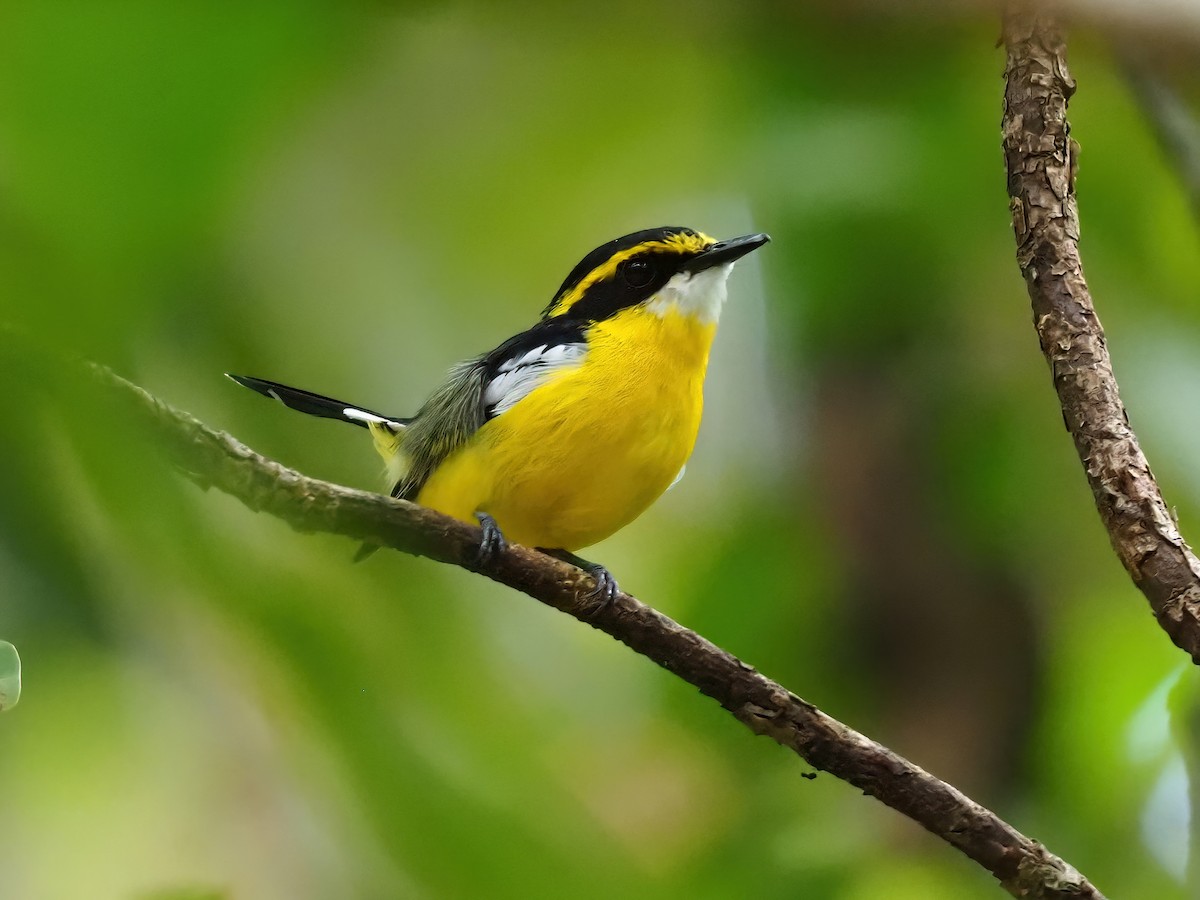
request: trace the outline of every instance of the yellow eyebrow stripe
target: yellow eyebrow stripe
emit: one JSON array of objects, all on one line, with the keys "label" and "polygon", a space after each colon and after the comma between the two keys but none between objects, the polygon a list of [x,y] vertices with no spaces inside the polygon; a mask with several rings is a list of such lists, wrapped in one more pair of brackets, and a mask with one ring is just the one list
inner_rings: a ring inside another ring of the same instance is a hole
[{"label": "yellow eyebrow stripe", "polygon": [[699,232],[693,235],[677,233],[662,241],[647,241],[613,254],[602,264],[591,271],[573,288],[562,295],[555,303],[549,313],[550,318],[564,313],[585,296],[591,287],[612,277],[621,263],[630,258],[649,250],[657,250],[680,254],[696,254],[716,242],[713,238]]}]

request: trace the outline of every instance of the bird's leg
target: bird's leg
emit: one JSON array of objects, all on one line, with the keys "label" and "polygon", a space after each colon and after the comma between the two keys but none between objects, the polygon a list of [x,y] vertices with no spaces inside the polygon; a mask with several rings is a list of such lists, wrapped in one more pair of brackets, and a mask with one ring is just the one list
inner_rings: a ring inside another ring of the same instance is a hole
[{"label": "bird's leg", "polygon": [[497,556],[503,553],[507,548],[508,544],[494,518],[485,512],[477,512],[476,516],[482,531],[482,535],[478,549],[476,560],[476,564],[481,567],[489,566]]},{"label": "bird's leg", "polygon": [[595,581],[595,587],[582,597],[586,600],[599,600],[598,606],[592,611],[593,615],[601,610],[611,603],[618,592],[618,586],[616,580],[605,567],[582,558],[567,550],[559,549],[536,548],[548,555],[575,566],[592,576]]}]

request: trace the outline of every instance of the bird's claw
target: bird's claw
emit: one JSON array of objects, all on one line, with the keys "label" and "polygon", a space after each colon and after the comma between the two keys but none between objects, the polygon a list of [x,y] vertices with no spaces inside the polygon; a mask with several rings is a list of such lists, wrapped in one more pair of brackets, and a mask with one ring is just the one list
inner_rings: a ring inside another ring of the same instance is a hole
[{"label": "bird's claw", "polygon": [[582,599],[596,603],[594,607],[588,612],[588,618],[593,618],[608,607],[615,599],[619,591],[616,580],[606,568],[597,564],[589,564],[580,567],[594,578],[595,584],[593,588],[582,595]]},{"label": "bird's claw", "polygon": [[612,577],[612,572],[597,563],[589,563],[587,559],[581,559],[576,557],[570,561],[595,579],[595,587],[580,595],[580,599],[594,604],[587,613],[587,619],[593,619],[612,605],[612,601],[617,599],[619,591],[616,578]]},{"label": "bird's claw", "polygon": [[590,610],[583,614],[584,618],[591,619],[611,605],[619,592],[617,581],[605,567],[582,558],[569,551],[559,548],[537,548],[548,555],[574,566],[591,576],[595,583],[593,587],[579,595],[579,599],[594,604]]},{"label": "bird's claw", "polygon": [[482,534],[476,557],[476,564],[480,567],[488,567],[501,554],[507,550],[508,544],[494,518],[486,513],[480,512],[475,515],[479,522]]}]

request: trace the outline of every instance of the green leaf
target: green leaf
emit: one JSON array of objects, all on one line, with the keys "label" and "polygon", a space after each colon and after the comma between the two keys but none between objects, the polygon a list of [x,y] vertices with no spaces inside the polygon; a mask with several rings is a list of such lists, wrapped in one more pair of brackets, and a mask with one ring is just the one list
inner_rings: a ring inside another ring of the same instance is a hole
[{"label": "green leaf", "polygon": [[21,665],[19,656],[14,645],[4,641],[0,641],[0,712],[10,709],[16,705],[20,698],[21,686]]}]

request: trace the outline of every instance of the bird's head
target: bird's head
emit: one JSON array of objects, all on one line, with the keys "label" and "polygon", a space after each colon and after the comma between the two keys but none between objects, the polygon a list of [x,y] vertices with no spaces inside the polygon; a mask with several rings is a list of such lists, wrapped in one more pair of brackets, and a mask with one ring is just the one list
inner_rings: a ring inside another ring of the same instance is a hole
[{"label": "bird's head", "polygon": [[586,255],[570,273],[543,314],[547,319],[561,317],[586,321],[602,321],[624,310],[644,304],[648,310],[663,315],[672,310],[715,324],[726,295],[726,280],[735,260],[770,241],[766,234],[752,234],[721,242],[688,228],[668,226],[640,231],[607,242]]}]

